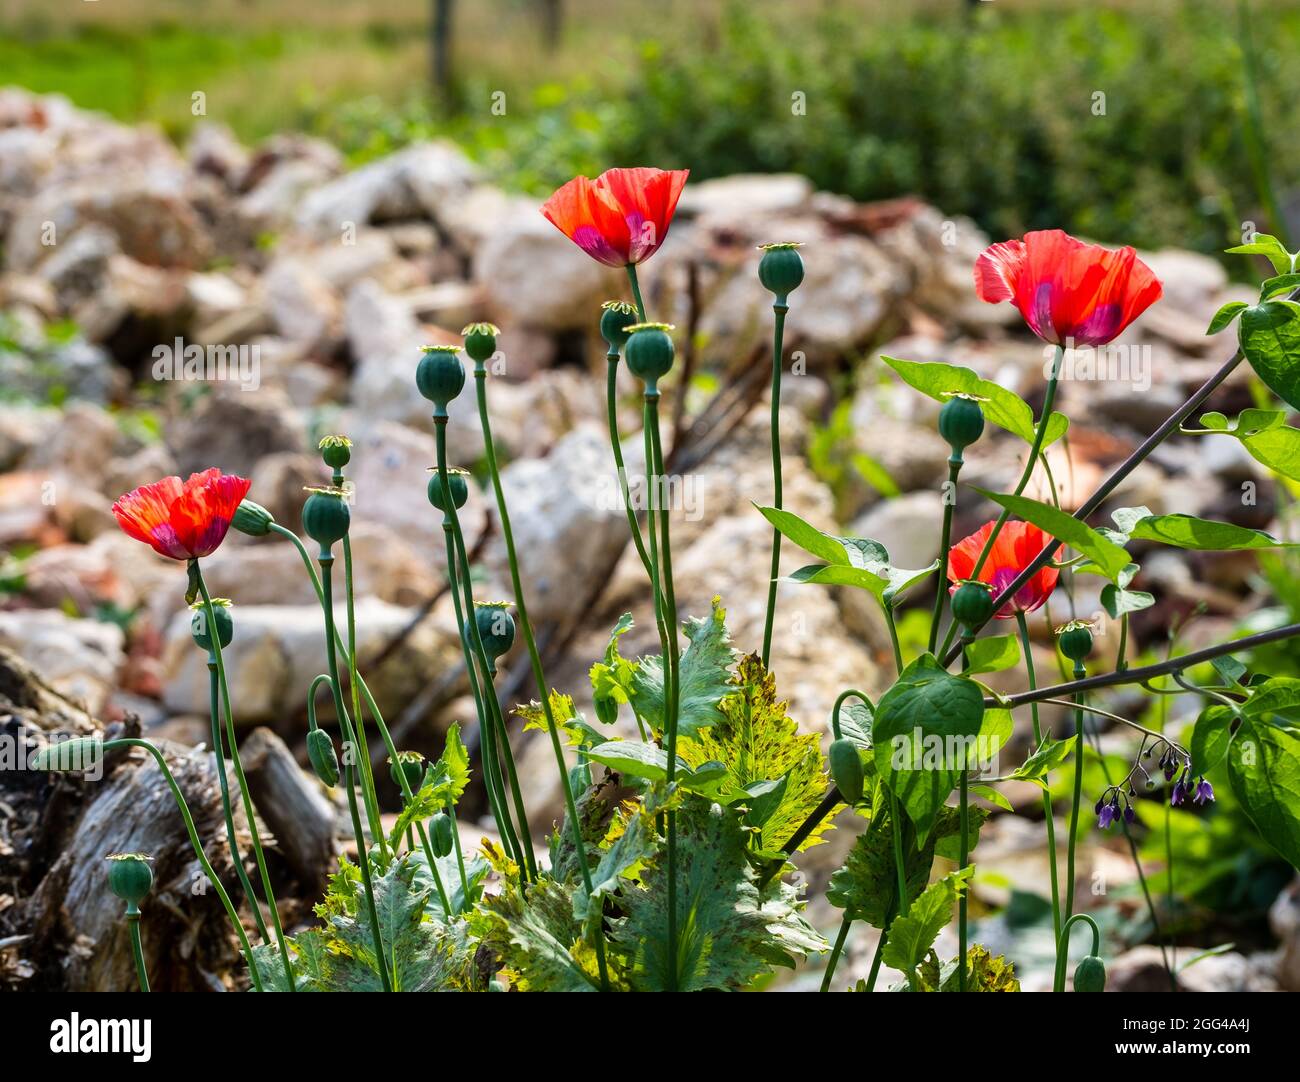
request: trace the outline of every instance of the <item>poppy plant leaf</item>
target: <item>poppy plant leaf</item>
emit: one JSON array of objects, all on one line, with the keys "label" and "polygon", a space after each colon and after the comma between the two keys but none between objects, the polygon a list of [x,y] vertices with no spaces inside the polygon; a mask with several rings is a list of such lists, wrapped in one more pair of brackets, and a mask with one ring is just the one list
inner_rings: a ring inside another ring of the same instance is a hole
[{"label": "poppy plant leaf", "polygon": [[1242,350],[1251,366],[1266,386],[1291,407],[1300,409],[1300,305],[1284,300],[1272,300],[1246,309],[1240,316],[1239,339]]}]

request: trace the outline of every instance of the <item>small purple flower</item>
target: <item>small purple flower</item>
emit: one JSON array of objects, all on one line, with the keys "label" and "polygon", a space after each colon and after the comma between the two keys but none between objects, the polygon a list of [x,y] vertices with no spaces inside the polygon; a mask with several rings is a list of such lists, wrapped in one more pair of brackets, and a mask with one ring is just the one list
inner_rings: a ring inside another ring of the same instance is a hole
[{"label": "small purple flower", "polygon": [[1195,792],[1194,802],[1198,804],[1204,804],[1207,802],[1213,802],[1215,798],[1212,784],[1202,777],[1197,784]]},{"label": "small purple flower", "polygon": [[1126,804],[1124,811],[1124,816],[1125,822],[1131,824],[1135,821],[1136,817],[1134,809],[1131,804]]},{"label": "small purple flower", "polygon": [[1114,820],[1116,815],[1116,807],[1111,804],[1103,805],[1098,815],[1098,824],[1100,828],[1104,830],[1108,828]]},{"label": "small purple flower", "polygon": [[1177,771],[1177,763],[1175,758],[1171,753],[1161,761],[1161,765],[1166,780],[1172,780]]},{"label": "small purple flower", "polygon": [[1186,796],[1183,780],[1181,778],[1173,786],[1170,793],[1170,802],[1172,806],[1179,806],[1183,804]]}]

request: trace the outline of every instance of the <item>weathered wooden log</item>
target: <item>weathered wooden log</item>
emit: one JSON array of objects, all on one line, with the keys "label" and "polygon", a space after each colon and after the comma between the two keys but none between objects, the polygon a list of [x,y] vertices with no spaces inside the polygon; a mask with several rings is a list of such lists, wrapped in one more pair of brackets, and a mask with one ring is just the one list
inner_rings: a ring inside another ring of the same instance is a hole
[{"label": "weathered wooden log", "polygon": [[324,797],[317,779],[302,770],[284,741],[268,727],[258,727],[241,744],[241,756],[251,796],[259,817],[270,829],[288,865],[308,895],[313,897],[324,886],[327,876],[337,868],[335,836],[336,818],[334,806]]}]

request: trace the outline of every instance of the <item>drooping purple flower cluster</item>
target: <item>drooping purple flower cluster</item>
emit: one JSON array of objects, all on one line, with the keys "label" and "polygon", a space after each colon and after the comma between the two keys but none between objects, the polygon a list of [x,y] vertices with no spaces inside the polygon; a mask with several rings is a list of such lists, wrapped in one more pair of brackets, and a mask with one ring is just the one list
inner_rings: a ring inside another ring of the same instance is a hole
[{"label": "drooping purple flower cluster", "polygon": [[1133,823],[1136,817],[1131,798],[1134,792],[1131,788],[1126,790],[1119,786],[1113,786],[1106,789],[1094,806],[1094,810],[1098,817],[1098,825],[1103,831],[1122,818],[1125,823]]},{"label": "drooping purple flower cluster", "polygon": [[1121,784],[1108,787],[1094,806],[1100,828],[1104,830],[1122,819],[1126,823],[1132,823],[1136,818],[1132,802],[1135,792],[1132,781],[1135,775],[1142,774],[1147,789],[1155,789],[1158,779],[1143,763],[1143,759],[1149,759],[1157,749],[1162,749],[1158,762],[1158,770],[1171,785],[1169,790],[1171,806],[1184,806],[1189,800],[1199,806],[1215,800],[1213,786],[1202,776],[1193,776],[1191,756],[1186,749],[1177,744],[1152,734],[1150,744],[1145,740],[1140,753],[1128,775]]}]

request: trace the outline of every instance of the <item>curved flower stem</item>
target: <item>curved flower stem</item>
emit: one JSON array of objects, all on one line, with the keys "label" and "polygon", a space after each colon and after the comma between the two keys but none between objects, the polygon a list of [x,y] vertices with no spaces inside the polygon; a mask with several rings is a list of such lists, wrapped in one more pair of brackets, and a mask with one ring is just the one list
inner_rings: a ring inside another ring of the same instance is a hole
[{"label": "curved flower stem", "polygon": [[355,790],[353,759],[358,753],[359,745],[344,706],[339,676],[335,638],[332,589],[332,556],[323,554],[319,559],[320,566],[330,682],[336,712],[345,735],[344,780],[358,853],[358,858],[371,928],[376,960],[384,991],[393,992],[374,894],[369,854],[361,821]]},{"label": "curved flower stem", "polygon": [[[1083,522],[1101,505],[1114,489],[1199,407],[1228,377],[1244,358],[1244,354],[1239,350],[1153,433],[1129,455],[1073,514],[1073,518]],[[1050,561],[1061,546],[1059,541],[1053,540],[995,598],[993,611],[997,612],[1005,602],[1024,586],[1036,573]],[[949,642],[944,642],[942,662],[950,664],[957,652],[949,649]],[[1289,300],[1300,299],[1300,289],[1286,295]]]},{"label": "curved flower stem", "polygon": [[1066,920],[1061,932],[1057,938],[1057,957],[1054,978],[1053,992],[1064,992],[1066,966],[1068,959],[1069,938],[1074,924],[1079,921],[1088,924],[1092,932],[1092,956],[1100,956],[1100,930],[1096,922],[1089,914],[1074,914]]},{"label": "curved flower stem", "polygon": [[853,919],[852,911],[847,910],[842,920],[837,938],[831,952],[819,991],[824,993],[829,991],[834,972],[844,947]]},{"label": "curved flower stem", "polygon": [[[356,651],[349,648],[335,627],[335,646],[349,658],[350,671],[356,673],[356,683],[367,710],[375,722],[391,758],[396,762],[396,749],[379,707],[364,678],[356,668],[355,655]],[[298,551],[311,580],[318,602],[324,605],[324,596],[320,581],[307,549],[297,535],[277,523],[271,523],[269,529],[290,540]],[[432,853],[423,824],[416,824],[427,858],[432,863]],[[314,706],[315,690],[319,682],[328,681],[329,676],[316,678],[309,691],[309,715]],[[399,779],[402,784],[404,800],[409,802],[412,796],[405,778],[399,773]],[[350,583],[350,567],[344,567]],[[454,835],[459,849],[459,837],[457,831]],[[436,883],[440,878],[435,870],[434,876]]]},{"label": "curved flower stem", "polygon": [[[492,664],[486,653],[474,613],[473,596],[466,548],[457,510],[451,492],[447,470],[446,429],[448,419],[444,412],[434,416],[437,465],[442,485],[445,515],[450,519],[464,604],[464,629],[468,629],[471,648],[480,668],[484,714],[488,726],[495,725],[502,744],[500,750],[513,782],[515,774],[514,761],[505,726],[495,693],[491,686]],[[532,849],[531,835],[523,806],[521,794],[516,785],[514,795],[521,834],[513,839],[521,857],[520,864],[526,878],[536,879],[536,867]],[[507,809],[503,804],[503,823],[514,833]]]},{"label": "curved flower stem", "polygon": [[[1061,918],[1054,816],[1050,788],[1045,784],[1042,797],[1048,846],[1054,940],[1059,937],[1061,932]],[[1025,661],[1028,686],[1032,690],[1037,687],[1036,675],[1026,617],[1022,610],[1016,609],[1016,615]],[[1041,747],[1043,740],[1037,703],[1031,703],[1031,716],[1035,750]]]},{"label": "curved flower stem", "polygon": [[147,993],[151,990],[149,983],[143,955],[140,926],[141,912],[135,902],[127,904],[126,917],[140,992]]},{"label": "curved flower stem", "polygon": [[[774,507],[779,510],[783,507],[782,468],[779,425],[783,355],[783,334],[785,318],[788,308],[785,296],[778,296],[773,303],[774,319],[770,416],[771,455],[773,471]],[[768,587],[761,662],[766,670],[769,664],[779,573],[782,536],[779,530],[773,529],[771,566]]]},{"label": "curved flower stem", "polygon": [[948,593],[948,580],[947,576],[952,520],[954,511],[957,479],[964,462],[961,453],[954,450],[948,460],[949,467],[948,484],[945,490],[944,497],[941,533],[940,564],[928,644],[929,653],[934,654],[937,646],[939,629]]},{"label": "curved flower stem", "polygon": [[646,321],[646,309],[642,297],[636,268],[635,264],[627,264],[625,268],[640,322]]},{"label": "curved flower stem", "polygon": [[[1082,799],[1083,763],[1085,744],[1084,711],[1080,708],[1076,712],[1075,771],[1069,834],[1067,846],[1067,860],[1065,888],[1063,931],[1067,928],[1072,914],[1076,887],[1075,878],[1075,856],[1077,841],[1079,816]],[[1086,672],[1081,662],[1076,662],[1073,673],[1077,679],[1082,679]],[[1077,704],[1082,705],[1084,692],[1078,692],[1075,697]]]},{"label": "curved flower stem", "polygon": [[[352,704],[352,718],[359,748],[359,769],[372,835],[377,839],[382,859],[387,860],[387,846],[379,813],[378,798],[365,730],[364,720],[360,706],[356,653],[356,629],[350,537],[346,535],[341,539],[344,559],[344,583],[347,635],[347,648],[345,652],[349,675],[349,688]],[[335,471],[336,483],[342,484],[342,474]],[[394,751],[390,749],[390,755],[396,764],[397,759]]]},{"label": "curved flower stem", "polygon": [[[675,780],[679,694],[679,650],[678,623],[671,557],[670,510],[662,488],[665,477],[665,467],[660,435],[658,403],[660,395],[647,389],[645,396],[653,456],[654,486],[651,491],[651,507],[659,506],[660,550],[663,573],[662,583],[665,610],[664,621],[668,634],[668,652],[666,656],[666,728],[667,784],[671,790]],[[677,898],[676,867],[677,857],[676,812],[670,810],[667,814],[667,857],[669,973],[668,990],[677,989]]]},{"label": "curved flower stem", "polygon": [[250,833],[251,842],[270,916],[274,934],[288,981],[288,989],[293,990],[295,986],[288,949],[285,940],[276,902],[260,840],[255,813],[239,753],[230,695],[220,642],[215,630],[218,626],[210,594],[196,559],[192,563],[195,581],[202,597],[207,625],[213,632],[211,639],[225,715],[226,735]]},{"label": "curved flower stem", "polygon": [[[518,623],[523,635],[559,774],[584,889],[589,899],[592,893],[592,882],[574,794],[550,699],[550,689],[546,679],[540,654],[527,610],[510,519],[497,461],[487,405],[486,368],[484,362],[475,362],[475,373],[477,402],[487,462],[495,496],[510,573],[515,602],[519,617]],[[603,930],[598,911],[595,915],[595,948],[602,991],[609,991],[609,984]]]},{"label": "curved flower stem", "polygon": [[[648,577],[654,580],[654,572],[632,501],[617,423],[617,374],[620,355],[617,349],[611,347],[607,354],[606,406],[609,435],[621,494],[634,546]],[[656,604],[656,618],[662,606]]]},{"label": "curved flower stem", "polygon": [[842,735],[840,721],[840,715],[844,702],[853,697],[860,699],[870,710],[874,710],[873,704],[868,696],[862,691],[850,688],[843,691],[836,698],[831,713],[831,723],[833,739],[840,739]]},{"label": "curved flower stem", "polygon": [[269,942],[270,936],[263,918],[259,902],[254,893],[238,848],[227,774],[223,740],[221,734],[218,675],[215,654],[209,650],[207,665],[209,670],[209,704],[212,748],[215,756],[228,844],[239,881],[248,900],[255,925],[263,942]]},{"label": "curved flower stem", "polygon": [[[144,749],[153,757],[170,789],[185,826],[193,850],[205,875],[214,887],[239,940],[249,968],[251,981],[257,991],[264,990],[254,958],[253,951],[233,903],[208,859],[204,850],[188,806],[171,770],[160,750],[151,742],[145,739],[124,737],[104,742],[101,747],[104,752],[123,747],[138,747]],[[291,969],[289,987],[293,987]]]}]

